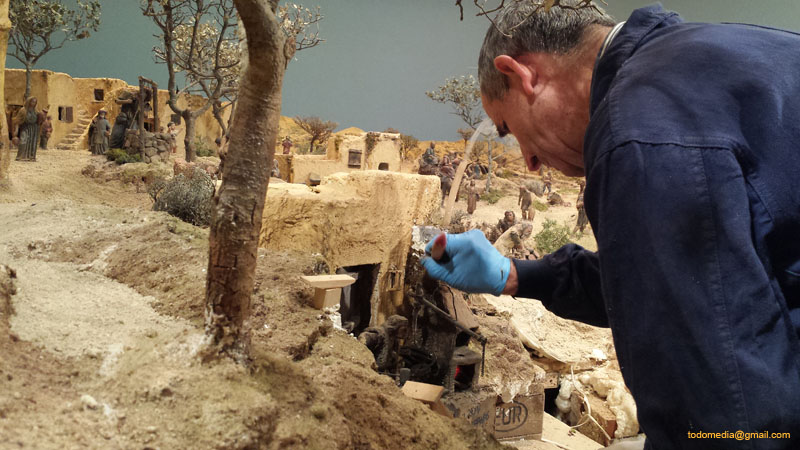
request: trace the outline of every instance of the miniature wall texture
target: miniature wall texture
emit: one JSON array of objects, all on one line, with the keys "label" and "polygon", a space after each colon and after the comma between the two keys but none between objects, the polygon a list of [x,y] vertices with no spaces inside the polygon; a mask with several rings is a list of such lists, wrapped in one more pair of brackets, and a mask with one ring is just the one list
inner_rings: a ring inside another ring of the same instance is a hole
[{"label": "miniature wall texture", "polygon": [[[339,135],[329,139],[326,155],[292,155],[289,182],[305,183],[311,173],[324,177],[339,172],[345,172],[369,170],[378,170],[383,162],[386,170],[399,172],[401,167],[400,143],[398,134],[384,133],[375,133],[379,136],[375,147],[367,153],[366,144],[367,133],[353,135]],[[351,151],[361,152],[356,164],[351,164]],[[336,149],[338,141],[338,150]]]},{"label": "miniature wall texture", "polygon": [[[372,304],[372,325],[379,325],[389,316],[396,313],[402,302],[403,273],[411,240],[412,225],[426,223],[439,206],[440,192],[439,178],[372,170],[335,174],[323,179],[320,186],[313,188],[298,184],[280,183],[271,184],[268,189],[259,246],[277,250],[293,250],[320,254],[333,272],[338,268],[366,264],[381,264],[376,289],[378,301]],[[395,275],[395,285],[399,290],[392,290],[390,276],[393,271],[400,274]]]}]

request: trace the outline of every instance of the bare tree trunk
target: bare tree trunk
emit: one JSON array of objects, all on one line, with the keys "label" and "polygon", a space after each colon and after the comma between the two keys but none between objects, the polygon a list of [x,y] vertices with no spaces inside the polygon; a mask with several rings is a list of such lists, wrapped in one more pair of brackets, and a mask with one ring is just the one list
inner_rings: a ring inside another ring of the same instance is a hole
[{"label": "bare tree trunk", "polygon": [[27,101],[27,100],[31,94],[32,82],[32,73],[33,67],[31,64],[25,63],[26,71],[26,87],[23,98],[23,102]]},{"label": "bare tree trunk", "polygon": [[182,116],[184,120],[186,128],[185,131],[184,143],[185,147],[185,158],[187,162],[193,162],[196,158],[196,153],[194,144],[196,128],[196,118],[188,108],[183,111]]},{"label": "bare tree trunk", "polygon": [[228,138],[229,134],[229,129],[231,125],[233,117],[232,112],[235,108],[235,99],[228,108],[231,108],[231,114],[230,114],[227,122],[223,120],[223,109],[218,107],[217,104],[212,105],[212,113],[215,119],[219,125],[221,129],[222,133],[222,137]]},{"label": "bare tree trunk", "polygon": [[231,131],[231,139],[223,171],[222,184],[215,198],[210,233],[210,253],[207,277],[206,308],[206,332],[215,348],[241,362],[247,362],[249,342],[248,320],[250,311],[250,299],[254,286],[258,239],[280,117],[282,83],[287,60],[286,39],[275,16],[278,0],[235,0],[236,7],[246,28],[249,62],[240,82],[239,96]]},{"label": "bare tree trunk", "polygon": [[315,141],[315,139],[312,135],[312,138],[310,142],[310,145],[308,153],[311,154],[313,154],[314,149],[313,145]]}]

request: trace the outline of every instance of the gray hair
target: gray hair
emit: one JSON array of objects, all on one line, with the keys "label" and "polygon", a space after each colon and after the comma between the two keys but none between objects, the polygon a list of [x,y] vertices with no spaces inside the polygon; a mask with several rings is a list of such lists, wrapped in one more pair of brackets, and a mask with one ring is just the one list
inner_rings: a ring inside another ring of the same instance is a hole
[{"label": "gray hair", "polygon": [[494,67],[494,59],[501,54],[517,57],[525,53],[549,53],[566,55],[577,48],[588,29],[594,26],[614,26],[615,22],[612,17],[593,4],[586,7],[583,0],[560,0],[566,8],[555,6],[546,12],[540,0],[514,0],[501,11],[487,31],[479,56],[478,69],[481,92],[491,100],[501,99],[509,89],[508,78]]}]

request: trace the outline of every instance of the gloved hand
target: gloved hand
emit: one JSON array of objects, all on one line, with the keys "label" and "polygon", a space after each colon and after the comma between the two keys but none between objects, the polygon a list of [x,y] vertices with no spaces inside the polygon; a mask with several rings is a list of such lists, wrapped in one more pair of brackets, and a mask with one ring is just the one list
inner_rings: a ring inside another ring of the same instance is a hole
[{"label": "gloved hand", "polygon": [[[434,278],[440,280],[457,289],[470,293],[489,293],[495,295],[500,295],[505,287],[510,271],[510,259],[501,255],[491,244],[480,230],[474,229],[465,233],[457,234],[448,234],[445,251],[450,259],[445,263],[441,264],[430,257],[423,258],[422,263],[429,274]],[[430,253],[433,244],[433,240],[426,245],[426,253]]]}]

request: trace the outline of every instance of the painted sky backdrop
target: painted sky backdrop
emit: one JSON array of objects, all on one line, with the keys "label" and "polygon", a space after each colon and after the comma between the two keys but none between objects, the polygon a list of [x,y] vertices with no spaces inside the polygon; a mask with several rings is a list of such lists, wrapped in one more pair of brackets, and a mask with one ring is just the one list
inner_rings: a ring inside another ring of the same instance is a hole
[{"label": "painted sky backdrop", "polygon": [[[469,0],[465,0],[465,18],[461,22],[453,0],[308,0],[307,6],[320,5],[324,18],[320,25],[321,35],[326,41],[317,47],[299,52],[288,68],[284,84],[282,115],[315,115],[338,122],[341,128],[354,126],[367,130],[381,131],[393,127],[422,139],[458,140],[457,129],[464,126],[450,111],[449,107],[435,103],[425,96],[425,91],[434,89],[450,77],[468,74],[477,75],[477,55],[488,24],[485,18],[473,17],[476,11]],[[86,40],[66,44],[64,48],[50,53],[40,60],[37,68],[65,72],[77,77],[113,77],[135,84],[140,74],[166,87],[167,75],[165,66],[155,64],[151,50],[157,43],[155,26],[141,14],[138,0],[102,0],[102,23],[99,31]],[[772,0],[761,2],[749,0],[663,0],[665,8],[679,12],[687,21],[718,22],[744,22],[800,31],[800,0]],[[632,10],[653,3],[645,0],[606,0],[608,12],[619,20],[625,20]],[[7,67],[23,67],[18,61],[9,56]]]}]

